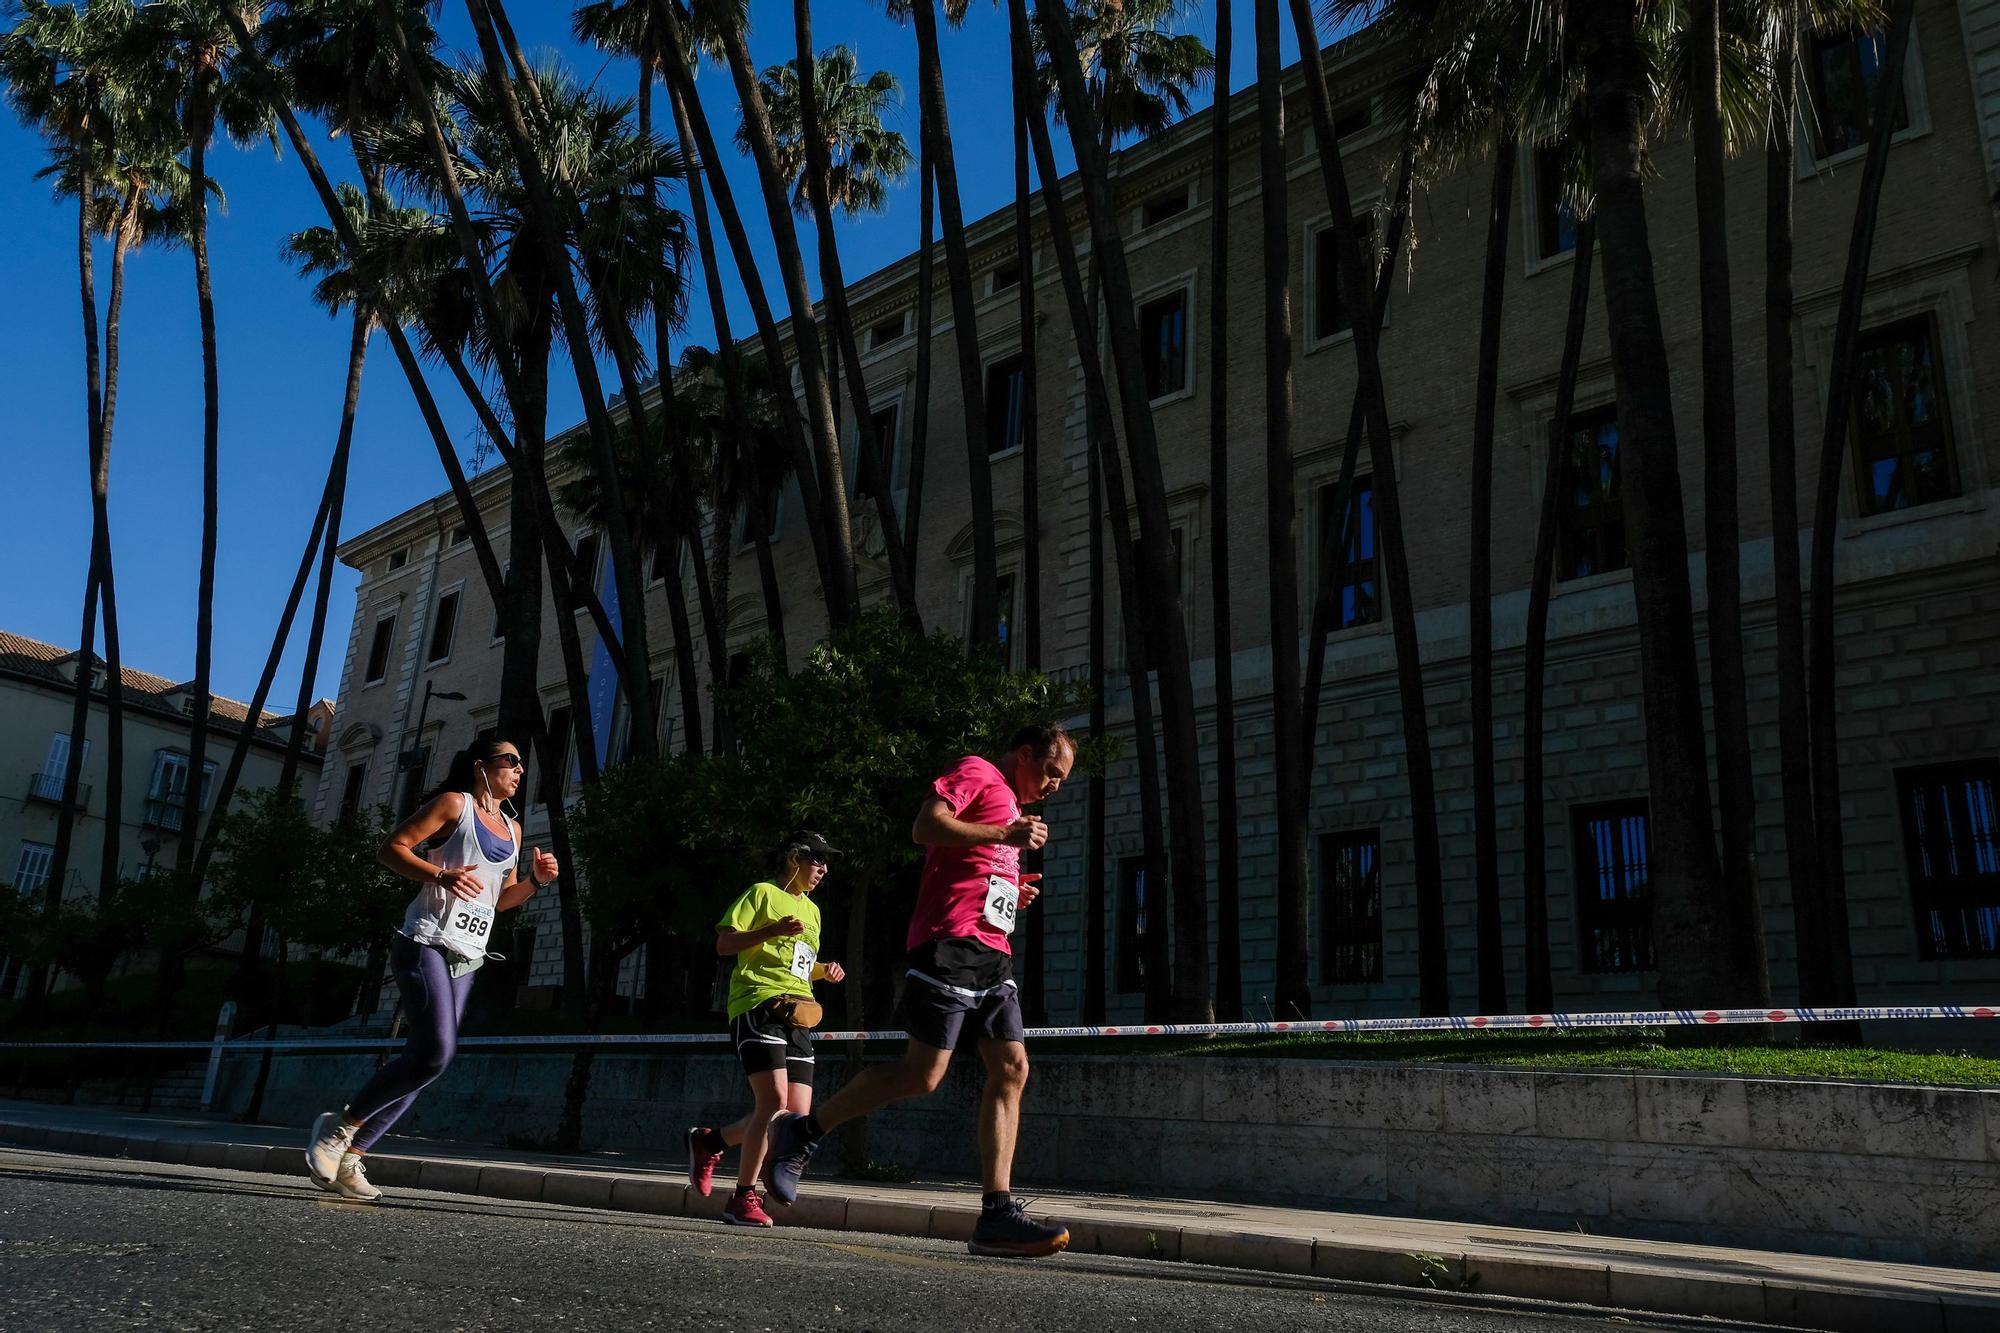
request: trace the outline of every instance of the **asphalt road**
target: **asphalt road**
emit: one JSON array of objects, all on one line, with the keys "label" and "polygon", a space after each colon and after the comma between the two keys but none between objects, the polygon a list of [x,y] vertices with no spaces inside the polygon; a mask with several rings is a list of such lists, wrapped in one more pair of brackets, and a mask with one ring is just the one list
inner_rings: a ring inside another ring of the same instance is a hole
[{"label": "asphalt road", "polygon": [[1041,1261],[977,1259],[947,1242],[800,1230],[742,1231],[707,1222],[399,1190],[376,1206],[348,1204],[316,1189],[307,1180],[0,1149],[0,1331],[80,1330],[468,1329],[507,1328],[789,1330],[1254,1330],[1337,1329],[1345,1333],[1602,1333],[1691,1327],[1690,1322],[1573,1314],[1454,1297],[1394,1296],[1348,1285],[1166,1263],[1068,1255]]}]

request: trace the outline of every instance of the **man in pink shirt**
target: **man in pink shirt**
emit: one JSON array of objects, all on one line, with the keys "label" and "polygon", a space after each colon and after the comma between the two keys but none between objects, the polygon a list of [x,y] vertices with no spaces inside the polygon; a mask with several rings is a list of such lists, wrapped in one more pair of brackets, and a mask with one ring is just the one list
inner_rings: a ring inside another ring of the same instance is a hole
[{"label": "man in pink shirt", "polygon": [[954,1050],[974,1041],[987,1073],[980,1111],[978,1138],[985,1203],[969,1247],[973,1253],[1033,1257],[1055,1254],[1069,1243],[1066,1227],[1030,1218],[1010,1194],[1011,1167],[1028,1067],[1017,989],[1011,974],[1011,935],[1017,913],[1038,897],[1037,876],[1019,873],[1021,851],[1043,847],[1049,833],[1043,820],[1022,810],[1055,795],[1076,759],[1074,741],[1052,722],[1022,728],[997,762],[968,755],[932,784],[933,794],[918,812],[911,834],[926,850],[917,901],[907,937],[908,975],[900,1013],[911,1039],[901,1062],[868,1068],[809,1115],[781,1115],[771,1122],[765,1180],[774,1199],[792,1204],[811,1154],[826,1131],[893,1101],[932,1092],[943,1082]]}]

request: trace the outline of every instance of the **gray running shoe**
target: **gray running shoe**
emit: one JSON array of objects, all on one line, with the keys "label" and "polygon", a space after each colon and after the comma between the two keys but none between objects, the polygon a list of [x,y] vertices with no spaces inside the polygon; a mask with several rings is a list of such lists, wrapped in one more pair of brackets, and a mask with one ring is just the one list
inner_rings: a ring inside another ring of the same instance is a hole
[{"label": "gray running shoe", "polygon": [[1067,1228],[1058,1223],[1034,1220],[1028,1216],[1023,1203],[1014,1200],[1006,1208],[983,1210],[968,1246],[970,1253],[981,1255],[1029,1258],[1047,1257],[1065,1249],[1070,1238]]},{"label": "gray running shoe", "polygon": [[818,1143],[807,1140],[804,1128],[806,1117],[800,1114],[786,1113],[774,1117],[768,1129],[767,1154],[762,1174],[765,1185],[773,1198],[788,1207],[795,1202],[801,1180]]}]

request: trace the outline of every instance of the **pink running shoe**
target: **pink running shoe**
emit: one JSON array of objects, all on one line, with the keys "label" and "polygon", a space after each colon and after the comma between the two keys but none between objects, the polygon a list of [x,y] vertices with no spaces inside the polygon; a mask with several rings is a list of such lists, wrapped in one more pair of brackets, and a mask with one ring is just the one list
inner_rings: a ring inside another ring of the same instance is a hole
[{"label": "pink running shoe", "polygon": [[764,1209],[760,1198],[755,1188],[741,1188],[734,1193],[722,1213],[721,1218],[725,1224],[737,1226],[770,1227],[774,1225],[772,1219]]},{"label": "pink running shoe", "polygon": [[709,1152],[701,1146],[702,1140],[709,1131],[701,1126],[688,1130],[685,1140],[689,1159],[689,1180],[692,1187],[704,1198],[711,1194],[712,1180],[723,1154],[719,1152]]}]

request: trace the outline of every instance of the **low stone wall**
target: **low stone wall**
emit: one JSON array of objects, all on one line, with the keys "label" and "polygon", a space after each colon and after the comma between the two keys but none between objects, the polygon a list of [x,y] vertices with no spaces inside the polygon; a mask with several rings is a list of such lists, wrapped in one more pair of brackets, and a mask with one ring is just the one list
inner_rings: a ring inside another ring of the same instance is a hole
[{"label": "low stone wall", "polygon": [[[1571,1074],[1330,1062],[1040,1056],[1033,1069],[1017,1158],[1018,1185],[1237,1198],[1348,1211],[1377,1212],[1987,1268],[2000,1266],[2000,1092],[1863,1084],[1664,1075]],[[597,1053],[582,1123],[585,1147],[678,1156],[685,1127],[735,1119],[748,1099],[732,1056]],[[554,1138],[571,1061],[567,1052],[464,1055],[399,1127],[409,1133],[536,1147]],[[892,1107],[871,1118],[869,1157],[931,1175],[975,1177],[974,1122],[980,1077],[975,1063],[960,1062],[937,1096]],[[359,1089],[376,1057],[295,1055],[275,1059],[263,1118],[301,1124]],[[257,1062],[248,1055],[225,1060],[218,1100],[224,1108],[246,1105]],[[842,1057],[821,1054],[821,1088],[840,1082]]]}]

